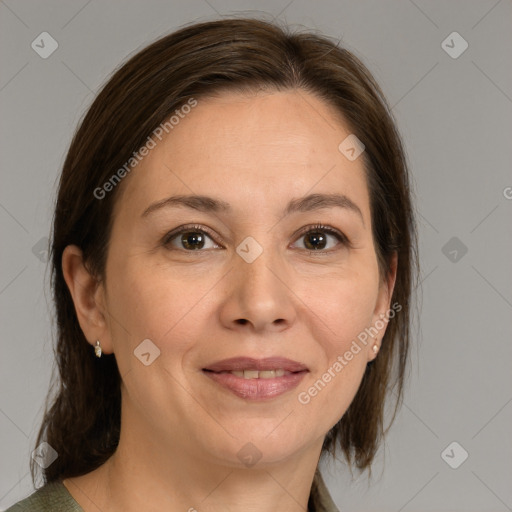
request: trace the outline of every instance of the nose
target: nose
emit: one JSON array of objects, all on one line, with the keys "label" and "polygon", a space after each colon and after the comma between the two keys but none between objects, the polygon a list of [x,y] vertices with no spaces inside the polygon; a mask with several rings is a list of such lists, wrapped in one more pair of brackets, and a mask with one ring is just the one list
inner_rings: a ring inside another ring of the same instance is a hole
[{"label": "nose", "polygon": [[293,300],[294,295],[290,286],[287,282],[284,264],[280,263],[265,251],[254,261],[249,264],[237,255],[235,259],[235,268],[228,274],[226,283],[227,291],[226,298],[222,304],[220,314],[222,324],[229,329],[262,333],[266,331],[273,332],[280,332],[289,328],[296,320],[296,311]]}]

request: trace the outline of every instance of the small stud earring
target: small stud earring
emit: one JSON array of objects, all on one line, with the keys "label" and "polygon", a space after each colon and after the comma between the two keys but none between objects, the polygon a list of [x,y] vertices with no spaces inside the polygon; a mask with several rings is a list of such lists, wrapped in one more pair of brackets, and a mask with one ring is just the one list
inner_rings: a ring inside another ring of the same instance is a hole
[{"label": "small stud earring", "polygon": [[374,354],[378,354],[377,353],[379,349],[377,344],[376,344],[372,347]]},{"label": "small stud earring", "polygon": [[102,350],[100,345],[100,341],[98,339],[94,348],[96,357],[100,358],[102,354]]}]

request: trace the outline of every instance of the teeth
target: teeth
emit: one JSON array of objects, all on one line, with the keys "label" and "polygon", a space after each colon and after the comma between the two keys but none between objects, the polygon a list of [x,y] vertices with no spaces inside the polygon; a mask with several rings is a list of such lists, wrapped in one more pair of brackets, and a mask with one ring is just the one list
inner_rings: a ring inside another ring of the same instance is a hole
[{"label": "teeth", "polygon": [[281,368],[276,370],[267,370],[263,371],[253,370],[238,370],[228,372],[236,376],[247,379],[266,379],[280,377],[290,373]]}]

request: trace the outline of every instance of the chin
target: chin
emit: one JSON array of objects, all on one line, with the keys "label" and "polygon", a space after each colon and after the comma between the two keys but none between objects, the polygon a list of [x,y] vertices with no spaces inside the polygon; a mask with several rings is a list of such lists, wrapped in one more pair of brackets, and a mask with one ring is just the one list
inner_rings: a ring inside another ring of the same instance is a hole
[{"label": "chin", "polygon": [[266,420],[258,425],[252,424],[250,428],[228,430],[233,437],[227,434],[220,439],[213,439],[206,449],[212,453],[211,446],[215,447],[212,456],[220,462],[233,467],[262,468],[280,463],[310,447],[315,436],[307,436],[302,428],[297,425],[292,428],[288,425],[282,428],[278,425],[284,418]]}]

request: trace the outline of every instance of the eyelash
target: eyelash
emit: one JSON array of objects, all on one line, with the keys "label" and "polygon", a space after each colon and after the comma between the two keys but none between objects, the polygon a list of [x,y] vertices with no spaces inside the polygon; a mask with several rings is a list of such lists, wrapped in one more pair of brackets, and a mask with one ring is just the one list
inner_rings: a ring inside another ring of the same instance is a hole
[{"label": "eyelash", "polygon": [[[348,247],[351,247],[350,240],[341,232],[329,226],[321,224],[314,224],[316,225],[307,226],[300,231],[294,243],[306,235],[311,232],[323,232],[331,235],[338,239],[341,245]],[[193,232],[197,232],[202,233],[208,236],[218,245],[220,245],[215,239],[215,235],[209,230],[202,226],[196,224],[194,225],[186,225],[176,229],[166,234],[162,241],[162,245],[168,248],[171,241],[178,236],[184,233]],[[302,249],[302,251],[315,256],[322,254],[330,253],[338,249],[319,250],[314,250]],[[180,250],[187,253],[193,253],[204,252],[204,250],[190,250],[170,248],[170,250]]]},{"label": "eyelash", "polygon": [[[307,226],[300,231],[294,243],[309,233],[314,232],[321,232],[329,234],[333,236],[337,239],[341,246],[351,247],[351,244],[348,238],[343,233],[336,229],[322,224],[314,224],[316,225]],[[329,254],[334,251],[339,250],[339,247],[323,250],[315,250],[301,249],[305,252],[310,255],[317,256],[324,254]]]}]

